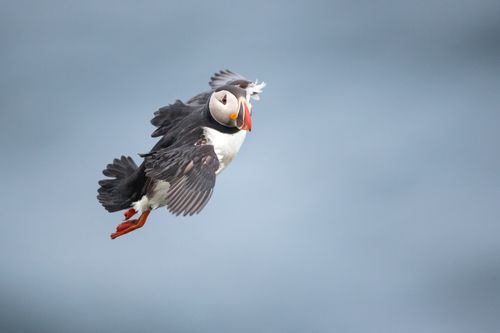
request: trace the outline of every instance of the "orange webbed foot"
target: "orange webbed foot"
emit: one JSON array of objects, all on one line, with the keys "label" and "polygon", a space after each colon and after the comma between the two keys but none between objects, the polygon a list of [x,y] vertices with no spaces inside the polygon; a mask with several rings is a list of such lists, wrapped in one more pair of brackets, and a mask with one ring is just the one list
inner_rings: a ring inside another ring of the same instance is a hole
[{"label": "orange webbed foot", "polygon": [[125,221],[128,220],[138,212],[133,208],[132,208],[128,209],[128,210],[124,212],[124,219]]},{"label": "orange webbed foot", "polygon": [[132,220],[126,221],[118,225],[115,232],[111,234],[111,239],[114,239],[125,234],[142,227],[146,222],[148,216],[150,212],[150,210],[145,210],[137,220]]},{"label": "orange webbed foot", "polygon": [[138,220],[130,220],[125,222],[124,222],[120,224],[116,227],[116,232],[119,232],[127,229],[137,223]]}]

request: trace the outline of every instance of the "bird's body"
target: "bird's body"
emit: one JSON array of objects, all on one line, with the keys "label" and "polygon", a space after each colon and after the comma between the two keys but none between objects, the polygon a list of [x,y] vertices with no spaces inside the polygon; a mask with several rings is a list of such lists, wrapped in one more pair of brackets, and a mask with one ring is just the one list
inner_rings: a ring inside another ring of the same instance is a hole
[{"label": "bird's body", "polygon": [[[244,141],[246,135],[246,131],[242,131],[232,134],[224,133],[208,127],[203,128],[205,137],[208,145],[212,145],[219,162],[219,167],[215,173],[217,175],[234,159]],[[156,180],[150,187],[151,190],[146,192],[141,199],[132,204],[133,208],[138,212],[143,212],[149,208],[156,209],[167,205],[167,200],[166,200],[170,186],[169,182],[161,180]]]},{"label": "bird's body", "polygon": [[[151,121],[157,128],[151,136],[161,138],[148,154],[139,155],[145,159],[139,167],[129,156],[116,159],[103,171],[104,175],[115,178],[100,181],[99,200],[109,212],[128,209],[125,213],[126,221],[117,227],[117,231],[110,237],[115,238],[138,228],[144,224],[151,210],[165,206],[174,214],[192,215],[201,211],[212,195],[216,177],[235,157],[245,139],[247,131],[251,129],[250,103],[246,100],[253,96],[256,100],[265,84],[252,83],[238,74],[228,71],[222,71],[211,77],[210,85],[213,90],[196,95],[185,103],[178,100],[173,104],[159,109]],[[137,220],[129,220],[137,212],[142,216]]]}]

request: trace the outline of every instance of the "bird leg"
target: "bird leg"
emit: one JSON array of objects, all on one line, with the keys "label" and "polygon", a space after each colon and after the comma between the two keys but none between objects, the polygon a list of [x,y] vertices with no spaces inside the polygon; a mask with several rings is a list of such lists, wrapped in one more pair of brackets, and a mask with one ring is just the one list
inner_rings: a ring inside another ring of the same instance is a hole
[{"label": "bird leg", "polygon": [[150,212],[150,210],[145,210],[138,219],[126,221],[118,225],[115,232],[111,234],[111,238],[114,239],[125,234],[142,227],[146,222],[148,216]]}]

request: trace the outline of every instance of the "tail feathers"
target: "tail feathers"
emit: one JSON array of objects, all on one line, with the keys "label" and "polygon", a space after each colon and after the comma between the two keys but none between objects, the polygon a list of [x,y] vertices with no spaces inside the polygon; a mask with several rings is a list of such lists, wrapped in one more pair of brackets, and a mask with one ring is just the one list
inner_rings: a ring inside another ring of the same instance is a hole
[{"label": "tail feathers", "polygon": [[137,185],[138,174],[137,173],[138,167],[131,157],[125,156],[121,156],[121,159],[114,159],[113,163],[107,165],[106,169],[102,170],[105,176],[115,178],[113,179],[106,179],[99,181],[100,188],[98,190],[98,194],[97,199],[109,212],[113,212],[128,208],[134,200],[137,195],[138,190]]}]

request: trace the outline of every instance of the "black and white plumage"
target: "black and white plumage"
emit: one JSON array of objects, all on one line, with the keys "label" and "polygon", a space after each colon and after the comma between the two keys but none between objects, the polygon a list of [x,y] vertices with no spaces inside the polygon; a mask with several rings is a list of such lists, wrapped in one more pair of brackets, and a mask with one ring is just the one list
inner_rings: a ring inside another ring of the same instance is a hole
[{"label": "black and white plumage", "polygon": [[[216,73],[209,82],[211,90],[198,94],[185,103],[179,100],[155,112],[151,122],[156,128],[151,137],[161,137],[149,153],[139,155],[144,159],[140,166],[136,165],[132,158],[123,156],[119,159],[115,159],[102,173],[106,176],[113,178],[99,181],[98,201],[110,212],[128,209],[125,213],[126,221],[118,226],[117,231],[110,236],[115,238],[143,226],[151,210],[165,206],[175,215],[192,215],[198,213],[205,207],[213,192],[217,175],[228,165],[238,152],[245,138],[247,131],[252,129],[250,97],[257,100],[266,83],[251,82],[237,73],[227,70]],[[128,220],[138,211],[142,216],[137,220]]]}]

